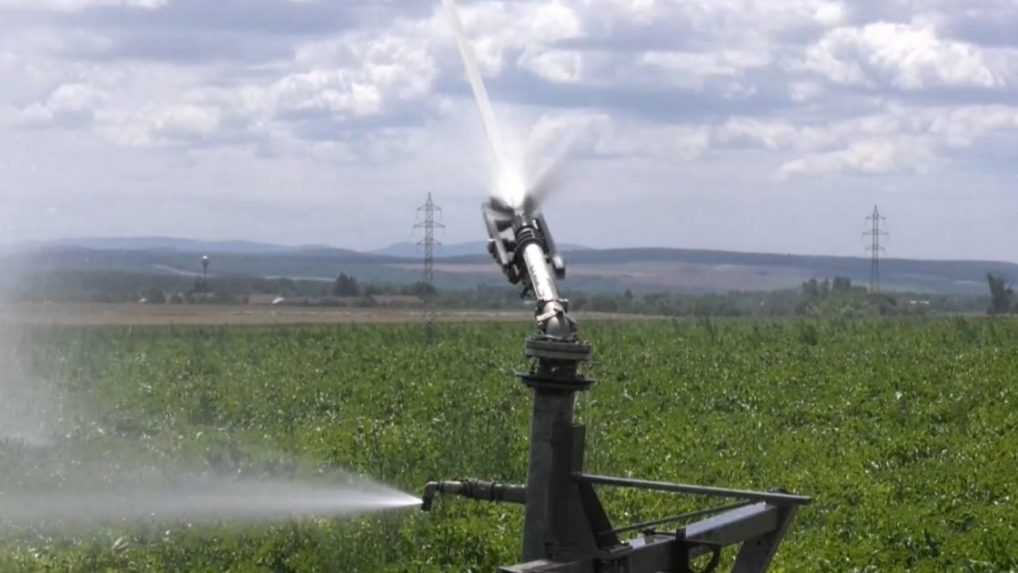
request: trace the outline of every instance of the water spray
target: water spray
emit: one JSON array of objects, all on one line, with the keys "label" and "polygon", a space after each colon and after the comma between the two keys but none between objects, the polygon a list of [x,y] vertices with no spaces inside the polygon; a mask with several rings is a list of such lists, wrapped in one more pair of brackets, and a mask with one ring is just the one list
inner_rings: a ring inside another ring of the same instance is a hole
[{"label": "water spray", "polygon": [[[525,189],[522,201],[507,200],[502,190],[496,189],[491,200],[482,207],[489,238],[489,251],[507,278],[535,300],[536,331],[524,344],[531,368],[517,376],[534,392],[527,482],[525,486],[470,480],[427,483],[421,508],[430,511],[439,493],[483,501],[524,504],[523,563],[499,569],[504,573],[648,573],[692,571],[693,560],[707,556],[705,571],[717,571],[724,547],[739,547],[732,571],[754,573],[767,570],[799,507],[811,503],[810,498],[778,491],[762,492],[594,475],[584,472],[586,427],[574,421],[576,392],[588,390],[594,383],[580,372],[580,366],[591,359],[592,347],[579,339],[577,324],[570,316],[568,301],[560,296],[557,281],[565,278],[566,269],[540,207],[547,190],[536,187]],[[597,493],[600,487],[628,488],[720,499],[725,502],[712,508],[644,523],[614,526]],[[496,169],[503,169],[493,112],[456,13],[454,0],[444,0],[495,157]],[[639,531],[639,537],[624,539],[622,535]]]},{"label": "water spray", "polygon": [[[82,465],[59,486],[6,489],[0,492],[0,535],[26,530],[59,532],[99,526],[156,523],[214,524],[226,522],[271,523],[307,518],[348,518],[375,513],[408,509],[421,506],[421,499],[364,478],[339,474],[328,480],[300,481],[285,479],[259,479],[220,475],[188,476],[146,472],[134,478],[128,475],[90,475],[100,469]],[[118,465],[117,473],[131,472]],[[88,483],[108,480],[112,483]]]},{"label": "water spray", "polygon": [[35,493],[15,492],[0,496],[0,527],[46,527],[85,526],[145,521],[207,523],[226,521],[271,522],[307,517],[349,517],[382,511],[420,506],[419,498],[376,484],[363,481],[342,485],[312,485],[279,480],[241,480],[221,478],[205,479],[168,487],[132,487],[113,492],[109,490]]}]

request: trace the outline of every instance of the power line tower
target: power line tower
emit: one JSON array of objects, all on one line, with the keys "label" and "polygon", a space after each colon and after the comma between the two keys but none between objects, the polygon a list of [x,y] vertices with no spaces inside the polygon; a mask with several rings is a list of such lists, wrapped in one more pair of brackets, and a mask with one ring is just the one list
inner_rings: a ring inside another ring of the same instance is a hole
[{"label": "power line tower", "polygon": [[870,292],[875,294],[880,292],[880,263],[881,253],[886,250],[881,244],[881,237],[889,236],[886,231],[881,230],[881,221],[887,221],[885,217],[881,216],[878,208],[875,204],[872,214],[866,218],[871,224],[871,229],[863,234],[870,239],[870,245],[866,248],[871,254],[870,283],[869,288]]},{"label": "power line tower", "polygon": [[435,291],[434,282],[434,258],[435,248],[442,245],[435,237],[435,230],[446,228],[440,220],[442,216],[442,209],[434,203],[431,193],[429,193],[425,204],[418,208],[415,229],[423,229],[424,235],[423,239],[418,242],[418,246],[423,246],[425,255],[424,259],[423,282],[428,286],[428,290],[425,294],[425,328],[429,340],[433,340],[435,332],[434,295]]}]

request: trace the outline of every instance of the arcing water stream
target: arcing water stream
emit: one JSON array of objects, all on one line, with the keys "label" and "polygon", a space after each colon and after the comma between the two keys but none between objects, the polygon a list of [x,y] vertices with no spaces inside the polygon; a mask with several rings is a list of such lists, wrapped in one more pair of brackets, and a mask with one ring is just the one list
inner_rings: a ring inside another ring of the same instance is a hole
[{"label": "arcing water stream", "polygon": [[[553,192],[560,187],[562,165],[576,143],[575,134],[568,134],[560,139],[552,149],[529,149],[527,154],[522,151],[522,140],[518,136],[508,140],[499,125],[472,46],[465,34],[458,12],[455,0],[443,0],[444,4],[474,97],[488,142],[493,164],[492,196],[514,210],[540,211],[540,204]],[[535,152],[540,152],[543,165],[535,165]],[[530,141],[530,146],[540,142]]]},{"label": "arcing water stream", "polygon": [[496,118],[495,113],[481,75],[473,49],[466,36],[454,0],[443,0],[449,19],[480,114],[485,134],[488,140],[494,165],[495,175],[493,194],[513,208],[521,206],[525,198],[526,186],[523,176],[523,166],[517,153],[510,154]]}]

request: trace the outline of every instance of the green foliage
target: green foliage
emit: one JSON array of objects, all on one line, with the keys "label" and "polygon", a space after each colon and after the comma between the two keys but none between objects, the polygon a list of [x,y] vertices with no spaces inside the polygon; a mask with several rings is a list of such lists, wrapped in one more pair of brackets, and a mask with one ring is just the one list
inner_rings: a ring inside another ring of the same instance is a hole
[{"label": "green foliage", "polygon": [[360,295],[361,289],[357,279],[342,272],[337,278],[333,286],[332,293],[334,296],[347,297],[355,297]]},{"label": "green foliage", "polygon": [[1005,314],[1016,310],[1013,306],[1014,292],[1004,277],[991,273],[987,273],[987,279],[991,296],[991,303],[987,313],[992,315]]},{"label": "green foliage", "polygon": [[[596,346],[591,375],[600,382],[579,401],[579,416],[588,426],[588,469],[601,473],[757,489],[780,487],[815,496],[815,504],[803,510],[777,558],[776,571],[1006,571],[1018,568],[1018,525],[1015,520],[1018,419],[1014,373],[1018,368],[1018,322],[956,319],[858,320],[843,317],[836,320],[780,321],[710,319],[585,325],[583,335]],[[525,481],[530,400],[526,389],[513,379],[527,327],[520,325],[444,325],[430,347],[418,326],[398,326],[273,329],[145,329],[39,330],[30,338],[34,376],[57,381],[78,402],[65,451],[86,457],[126,451],[138,460],[250,475],[300,476],[324,468],[348,468],[415,492],[431,479],[476,477],[516,483]],[[517,560],[522,516],[518,508],[442,498],[434,514],[400,513],[350,521],[318,520],[260,528],[231,526],[112,528],[66,539],[29,533],[0,541],[0,571],[482,572]],[[619,526],[699,507],[684,498],[612,490],[604,500]],[[0,483],[10,485],[19,452],[13,446],[1,448]]]}]

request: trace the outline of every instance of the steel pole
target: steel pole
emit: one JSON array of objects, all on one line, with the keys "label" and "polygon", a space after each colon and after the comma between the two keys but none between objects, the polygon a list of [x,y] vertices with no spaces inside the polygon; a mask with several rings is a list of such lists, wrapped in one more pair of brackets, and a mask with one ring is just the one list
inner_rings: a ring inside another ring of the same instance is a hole
[{"label": "steel pole", "polygon": [[538,560],[558,553],[565,540],[560,535],[562,528],[571,525],[559,522],[568,514],[567,503],[571,479],[570,471],[573,459],[572,434],[575,397],[575,391],[553,390],[536,387],[534,391],[533,414],[532,421],[523,550],[524,561]]}]

